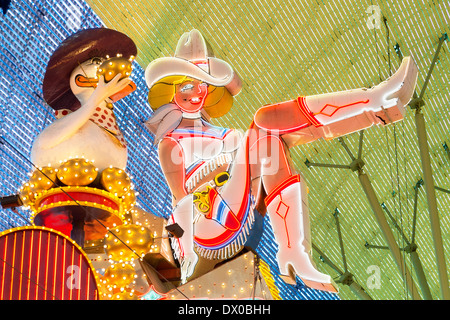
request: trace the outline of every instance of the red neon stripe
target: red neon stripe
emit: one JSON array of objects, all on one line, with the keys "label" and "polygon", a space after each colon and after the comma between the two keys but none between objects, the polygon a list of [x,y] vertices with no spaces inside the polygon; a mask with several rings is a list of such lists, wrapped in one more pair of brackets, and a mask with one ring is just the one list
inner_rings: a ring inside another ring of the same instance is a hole
[{"label": "red neon stripe", "polygon": [[15,290],[17,286],[16,281],[16,274],[18,274],[19,269],[17,261],[20,261],[20,256],[17,255],[21,254],[19,250],[16,250],[17,246],[18,238],[17,240],[17,235],[15,235],[13,245],[13,259],[11,273],[11,287],[12,285],[10,292],[10,300],[14,300],[17,295],[17,291]]},{"label": "red neon stripe", "polygon": [[4,253],[2,259],[3,257],[2,269],[0,269],[1,273],[2,280],[0,290],[0,298],[1,300],[5,300],[4,297],[4,288],[6,288],[5,283],[5,281],[7,273],[7,264],[6,266],[8,247],[8,236],[5,236],[4,244],[2,245],[1,245],[3,241],[4,240],[0,239],[0,244],[3,249],[4,247]]},{"label": "red neon stripe", "polygon": [[87,290],[86,291],[86,300],[89,300],[90,286],[90,277],[89,273],[87,273],[86,280],[87,284],[86,285]]},{"label": "red neon stripe", "polygon": [[[32,299],[36,300],[67,299],[71,294],[66,289],[67,280],[66,271],[69,264],[72,260],[76,260],[81,271],[78,279],[81,286],[78,291],[78,299],[98,299],[98,291],[96,285],[96,280],[88,260],[83,254],[81,250],[76,251],[79,259],[74,258],[76,246],[67,238],[50,230],[46,231],[47,237],[43,238],[43,229],[25,229],[21,228],[0,237],[0,257],[3,261],[0,265],[0,300],[15,300]],[[72,250],[69,249],[68,245],[72,246]],[[34,235],[35,231],[39,233]]]},{"label": "red neon stripe", "polygon": [[205,161],[203,161],[200,163],[191,170],[186,176],[185,181],[187,181],[193,174],[193,173],[205,163]]},{"label": "red neon stripe", "polygon": [[[74,264],[74,258],[75,248],[76,247],[72,246],[71,262],[71,266],[72,265]],[[69,299],[72,300],[73,288],[73,286],[71,286],[69,294]]]},{"label": "red neon stripe", "polygon": [[61,257],[60,270],[59,274],[60,280],[58,281],[60,286],[60,299],[65,300],[65,295],[67,286],[66,281],[66,272],[67,268],[66,259],[66,238],[62,238],[61,249],[58,250],[58,255],[62,256]]},{"label": "red neon stripe", "polygon": [[25,231],[24,234],[24,238],[23,245],[26,252],[22,257],[23,263],[23,281],[25,282],[22,286],[22,292],[23,290],[22,296],[23,296],[25,300],[29,300],[29,292],[28,288],[30,283],[30,278],[31,260],[30,262],[32,251],[32,244],[31,239],[33,238],[33,234],[31,232]]},{"label": "red neon stripe", "polygon": [[[67,299],[72,300],[73,300],[74,290],[76,290],[76,288],[73,283],[73,276],[75,269],[74,263],[75,255],[75,246],[71,245],[68,249],[70,249],[71,250],[66,250],[66,263],[64,267],[65,272],[65,276],[63,280],[64,282],[64,286],[66,293]],[[64,245],[68,246],[71,244],[68,242]]]},{"label": "red neon stripe", "polygon": [[283,190],[289,186],[297,182],[300,182],[300,175],[293,175],[295,176],[291,176],[282,182],[277,186],[274,189],[269,195],[268,194],[264,200],[266,205],[266,206],[278,195],[280,194],[282,190]]},{"label": "red neon stripe", "polygon": [[48,269],[49,257],[50,251],[49,253],[50,243],[50,235],[51,234],[47,233],[47,247],[45,256],[46,258],[44,267],[45,281],[43,285],[44,285],[44,290],[43,294],[44,296],[44,300],[48,299],[47,298],[47,294],[48,278]]},{"label": "red neon stripe", "polygon": [[221,136],[207,135],[208,131],[201,132],[186,133],[188,132],[171,132],[165,135],[168,137],[178,140],[186,138],[194,138],[198,137],[203,138],[210,138],[216,140],[222,140],[233,130],[228,130],[223,134],[225,135]]},{"label": "red neon stripe", "polygon": [[40,263],[41,253],[40,255],[41,250],[42,232],[40,229],[39,234],[38,250],[37,255],[36,269],[35,282],[36,282],[35,287],[35,299],[33,300],[38,300],[38,290],[40,282],[39,275],[40,267]]},{"label": "red neon stripe", "polygon": [[31,231],[33,238],[30,244],[32,248],[32,255],[30,258],[30,296],[29,300],[37,300],[37,288],[39,280],[37,275],[38,269],[38,262],[40,258],[40,245],[41,231],[37,232]]},{"label": "red neon stripe", "polygon": [[65,289],[67,285],[66,282],[66,241],[68,241],[64,238],[63,237],[62,252],[63,250],[61,257],[62,255],[61,281],[60,280],[61,286],[61,293],[60,295],[62,300],[65,300]]},{"label": "red neon stripe", "polygon": [[61,262],[58,262],[58,258],[60,258],[59,245],[59,237],[55,237],[55,242],[56,242],[53,248],[53,252],[55,253],[55,263],[53,267],[53,299],[57,299],[57,295],[56,290],[61,283],[58,279],[59,269],[61,265]]},{"label": "red neon stripe", "polygon": [[25,245],[24,245],[26,238],[26,233],[21,233],[22,236],[20,240],[20,246],[18,247],[21,247],[20,256],[20,264],[19,287],[17,288],[18,290],[18,298],[20,301],[22,296],[22,292],[23,286],[22,288],[23,277],[22,275],[24,271],[24,265],[23,267],[24,257],[24,253]]},{"label": "red neon stripe", "polygon": [[34,253],[33,246],[34,234],[32,231],[31,234],[30,240],[27,246],[29,249],[30,247],[30,252],[28,262],[27,269],[28,267],[28,277],[26,290],[27,296],[26,295],[26,300],[30,300],[30,293],[31,277],[32,264],[33,254]]},{"label": "red neon stripe", "polygon": [[119,208],[118,204],[112,200],[104,196],[90,193],[82,192],[68,192],[67,191],[68,195],[64,193],[53,194],[46,197],[39,203],[39,207],[46,205],[48,205],[59,202],[65,202],[69,201],[71,202],[76,201],[81,202],[85,201],[98,204],[100,205],[104,205],[114,210],[118,210]]},{"label": "red neon stripe", "polygon": [[285,134],[297,131],[298,130],[309,126],[309,123],[304,123],[304,124],[294,127],[287,129],[265,129],[270,132],[275,132],[279,135]]},{"label": "red neon stripe", "polygon": [[55,237],[55,242],[57,243],[53,246],[52,247],[55,254],[53,268],[53,293],[52,291],[53,297],[53,301],[56,297],[56,290],[58,282],[57,281],[57,277],[58,271],[57,273],[58,261],[58,257],[57,250],[58,244],[59,237]]},{"label": "red neon stripe", "polygon": [[13,298],[14,279],[14,271],[16,267],[15,263],[15,259],[16,247],[17,234],[15,232],[14,237],[13,244],[12,257],[13,257],[11,265],[12,265],[11,271],[10,286],[11,286],[9,298],[11,301]]},{"label": "red neon stripe", "polygon": [[[78,284],[82,284],[81,283],[82,265],[81,255],[79,255],[79,263],[78,261],[79,272],[78,277],[79,275]],[[78,288],[78,300],[81,300],[81,288]]]},{"label": "red neon stripe", "polygon": [[[11,266],[12,266],[12,262],[14,258],[14,237],[12,234],[10,238],[9,236],[9,242],[8,249],[10,249],[7,256],[6,255],[6,260],[8,263],[5,275],[5,288],[9,288],[12,284],[11,279],[13,270]],[[7,289],[5,289],[5,300],[11,299],[10,298],[10,292],[7,292]]]}]

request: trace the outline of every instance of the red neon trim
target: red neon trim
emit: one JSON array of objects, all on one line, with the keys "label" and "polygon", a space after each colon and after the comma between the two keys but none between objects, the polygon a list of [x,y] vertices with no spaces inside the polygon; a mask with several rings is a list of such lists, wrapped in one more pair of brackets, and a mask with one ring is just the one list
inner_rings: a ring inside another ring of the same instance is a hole
[{"label": "red neon trim", "polygon": [[31,270],[33,268],[29,267],[32,265],[33,253],[33,245],[34,233],[31,233],[31,236],[29,242],[26,246],[28,247],[26,248],[30,248],[28,263],[26,266],[26,267],[28,270],[28,276],[26,290],[26,300],[30,300],[30,288]]},{"label": "red neon trim", "polygon": [[193,60],[188,60],[192,63],[196,65],[201,64],[208,64],[209,60],[207,59],[191,59]]},{"label": "red neon trim", "polygon": [[212,217],[214,204],[216,199],[218,195],[218,193],[216,189],[215,188],[211,188],[209,191],[208,195],[209,201],[209,208],[208,212],[205,217],[209,219],[213,218]]},{"label": "red neon trim", "polygon": [[10,282],[11,286],[9,299],[12,300],[13,300],[13,288],[15,287],[14,282],[14,271],[16,267],[15,263],[16,253],[17,234],[15,232],[14,237],[13,246],[12,255],[13,253],[12,260],[11,266],[12,265]]},{"label": "red neon trim", "polygon": [[[54,261],[53,276],[53,300],[57,299],[56,298],[56,289],[58,282],[57,283],[58,265],[59,267],[61,263],[58,264],[58,260],[59,254],[56,254],[55,257]],[[54,249],[57,249],[59,245],[58,243],[59,239],[58,237],[55,237],[56,245],[55,243]]]},{"label": "red neon trim", "polygon": [[264,200],[267,207],[270,204],[276,196],[280,195],[281,191],[293,184],[299,182],[300,182],[300,175],[293,175],[295,176],[291,176],[282,182],[272,190],[272,191],[269,195],[268,194]]},{"label": "red neon trim", "polygon": [[2,245],[2,242],[4,241],[0,241],[0,245],[4,248],[2,268],[0,269],[2,276],[3,274],[2,281],[0,288],[0,300],[5,300],[3,295],[4,293],[5,284],[6,274],[6,266],[8,246],[8,236],[5,236],[4,245]]},{"label": "red neon trim", "polygon": [[[78,265],[79,269],[78,280],[79,282],[77,283],[81,284],[82,282],[81,283],[82,277],[82,273],[83,275],[84,271],[82,268],[82,264],[81,266],[82,262],[81,255],[79,257]],[[82,290],[80,289],[82,288],[78,289],[78,300],[81,300],[81,296]]]},{"label": "red neon trim", "polygon": [[[25,247],[24,243],[26,238],[26,234],[24,232],[23,235],[21,239],[20,245],[22,248],[20,256],[20,273],[22,276],[23,272],[24,252]],[[19,283],[18,294],[18,299],[21,300],[22,296],[22,283],[23,277],[20,277]]]},{"label": "red neon trim", "polygon": [[323,125],[317,120],[315,116],[306,105],[306,98],[303,96],[301,96],[297,98],[297,102],[300,110],[305,116],[315,127],[319,127]]},{"label": "red neon trim", "polygon": [[47,298],[47,293],[48,275],[48,264],[49,258],[50,240],[50,233],[47,233],[47,246],[45,256],[45,265],[43,265],[45,272],[44,271],[45,276],[43,286],[44,284],[44,293],[43,291],[44,296],[44,300],[48,299]]},{"label": "red neon trim", "polygon": [[209,131],[195,132],[191,133],[181,132],[171,132],[167,133],[165,137],[168,137],[173,139],[178,140],[186,138],[197,138],[195,137],[204,138],[208,138],[216,140],[224,140],[227,135],[233,131],[231,130],[227,130],[224,134],[224,135],[220,137],[206,134]]},{"label": "red neon trim", "polygon": [[[203,161],[196,166],[186,175],[185,180],[186,182],[202,165],[206,162],[204,161]],[[185,172],[185,169],[184,170]]]},{"label": "red neon trim", "polygon": [[[205,247],[213,247],[224,243],[234,235],[238,231],[234,231],[226,229],[222,234],[214,238],[203,239],[198,237],[194,236],[194,241],[198,244]],[[241,222],[245,213],[248,202],[248,199],[250,195],[249,191],[250,187],[249,162],[249,154],[247,151],[246,156],[246,162],[247,166],[246,175],[246,186],[238,213],[237,212],[236,218]],[[247,135],[246,142],[246,147],[248,151],[249,139]]]},{"label": "red neon trim", "polygon": [[61,278],[64,284],[61,286],[61,290],[60,295],[62,300],[66,299],[64,297],[65,291],[64,289],[67,284],[65,277],[66,273],[66,240],[67,239],[63,238],[63,242],[62,246],[63,250],[61,257],[62,261],[61,276]]},{"label": "red neon trim", "polygon": [[[279,194],[279,201],[280,201],[276,210],[276,214],[283,220],[286,234],[287,240],[287,247],[290,248],[291,248],[291,244],[290,239],[289,232],[287,224],[287,216],[291,207],[288,206],[283,202],[281,194]],[[284,216],[281,215],[279,211],[280,205],[283,203],[287,208],[287,210]]]},{"label": "red neon trim", "polygon": [[61,202],[74,201],[81,202],[85,201],[98,204],[100,205],[104,205],[114,210],[119,210],[119,205],[112,200],[104,196],[85,192],[73,192],[69,191],[71,192],[54,194],[44,198],[40,203],[39,206],[42,207],[45,205],[49,205],[61,201]]},{"label": "red neon trim", "polygon": [[39,290],[38,292],[39,285],[38,287],[39,281],[40,270],[41,260],[41,256],[42,238],[42,230],[39,230],[39,237],[38,248],[37,261],[36,276],[35,295],[35,300],[39,300],[38,299]]},{"label": "red neon trim", "polygon": [[[365,104],[369,103],[369,99],[368,99],[364,101],[359,101],[355,102],[345,105],[341,106],[337,106],[329,104],[326,104],[318,113],[314,113],[314,115],[318,115],[319,114],[326,116],[331,117],[339,110],[346,107],[352,106],[358,104]],[[323,111],[328,107],[331,107],[336,109],[330,114],[324,113],[323,112]]]}]

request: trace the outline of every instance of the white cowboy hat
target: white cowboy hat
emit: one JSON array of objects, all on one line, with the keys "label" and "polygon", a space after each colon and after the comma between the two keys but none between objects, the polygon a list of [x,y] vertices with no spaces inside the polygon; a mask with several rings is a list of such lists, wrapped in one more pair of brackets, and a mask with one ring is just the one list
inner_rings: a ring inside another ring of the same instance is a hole
[{"label": "white cowboy hat", "polygon": [[159,58],[151,62],[147,67],[145,73],[146,83],[150,89],[157,82],[167,76],[183,75],[200,80],[217,87],[225,87],[233,96],[238,94],[243,86],[241,80],[238,75],[228,63],[220,59],[215,58],[213,53],[210,47],[198,30],[194,29],[189,32],[184,33],[179,40],[173,57],[167,57]]}]

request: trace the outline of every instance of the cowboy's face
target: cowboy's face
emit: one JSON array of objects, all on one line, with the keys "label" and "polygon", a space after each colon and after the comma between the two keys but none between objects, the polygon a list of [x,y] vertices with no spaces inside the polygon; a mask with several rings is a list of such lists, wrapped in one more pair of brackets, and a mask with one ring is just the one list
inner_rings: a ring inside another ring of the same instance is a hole
[{"label": "cowboy's face", "polygon": [[183,112],[192,113],[200,111],[204,105],[204,102],[208,93],[207,87],[208,88],[207,84],[199,80],[194,79],[190,79],[185,81],[180,84],[176,84],[175,87],[174,103],[178,105]]}]

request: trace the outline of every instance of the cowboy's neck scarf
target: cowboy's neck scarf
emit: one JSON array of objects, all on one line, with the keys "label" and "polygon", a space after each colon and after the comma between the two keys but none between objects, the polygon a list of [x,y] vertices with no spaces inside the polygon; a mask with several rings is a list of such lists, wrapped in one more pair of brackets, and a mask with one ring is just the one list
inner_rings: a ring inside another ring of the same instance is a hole
[{"label": "cowboy's neck scarf", "polygon": [[[106,106],[97,106],[95,112],[91,115],[90,120],[106,131],[113,136],[121,147],[126,148],[127,144],[116,122],[116,118],[113,111]],[[72,112],[71,110],[67,109],[61,109],[55,111],[55,115],[58,119]]]}]

